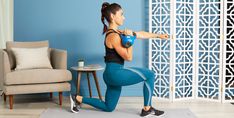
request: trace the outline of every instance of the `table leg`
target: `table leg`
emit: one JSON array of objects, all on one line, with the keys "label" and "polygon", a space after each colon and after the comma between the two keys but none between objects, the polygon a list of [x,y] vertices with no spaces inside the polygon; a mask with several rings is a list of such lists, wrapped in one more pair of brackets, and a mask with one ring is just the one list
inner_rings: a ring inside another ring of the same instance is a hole
[{"label": "table leg", "polygon": [[4,102],[6,102],[7,97],[8,96],[3,93],[4,98]]},{"label": "table leg", "polygon": [[89,90],[90,98],[92,98],[92,93],[91,89],[89,76],[89,72],[87,72],[87,77]]},{"label": "table leg", "polygon": [[80,84],[81,76],[81,72],[78,72],[77,75],[77,94],[80,95]]},{"label": "table leg", "polygon": [[96,71],[93,71],[92,73],[94,77],[95,82],[97,89],[100,101],[101,100],[102,100],[100,89],[97,76],[96,75]]}]

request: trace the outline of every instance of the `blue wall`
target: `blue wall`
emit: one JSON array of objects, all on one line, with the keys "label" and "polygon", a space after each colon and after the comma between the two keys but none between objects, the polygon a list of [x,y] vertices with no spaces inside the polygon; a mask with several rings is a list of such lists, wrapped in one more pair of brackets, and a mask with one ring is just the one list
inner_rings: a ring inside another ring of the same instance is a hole
[{"label": "blue wall", "polygon": [[[103,0],[14,0],[14,41],[30,41],[49,40],[50,46],[54,48],[64,49],[68,51],[68,69],[73,66],[77,66],[77,60],[81,58],[85,59],[85,64],[99,64],[105,66],[103,58],[104,54],[104,49],[103,42],[104,36],[101,34],[103,26],[100,19],[101,14],[100,11]],[[124,10],[124,14],[126,19],[124,25],[120,28],[127,28],[135,30],[148,30],[147,26],[148,12],[148,2],[145,2],[145,0],[105,0],[110,3],[115,2],[120,4]],[[147,67],[148,58],[147,55],[148,52],[147,47],[147,41],[137,41],[135,44],[133,61],[125,64],[128,66]],[[125,87],[123,89],[122,96],[142,96],[142,83],[136,85]],[[82,75],[81,90],[82,95],[88,95],[88,91],[87,82],[84,75],[83,77]],[[98,71],[98,77],[100,81],[100,85],[102,93],[104,96],[106,87],[102,78],[103,71]],[[76,73],[72,71],[73,75],[72,88],[72,92],[75,92],[75,85]],[[93,95],[97,96],[95,85],[92,77],[91,80]]]}]

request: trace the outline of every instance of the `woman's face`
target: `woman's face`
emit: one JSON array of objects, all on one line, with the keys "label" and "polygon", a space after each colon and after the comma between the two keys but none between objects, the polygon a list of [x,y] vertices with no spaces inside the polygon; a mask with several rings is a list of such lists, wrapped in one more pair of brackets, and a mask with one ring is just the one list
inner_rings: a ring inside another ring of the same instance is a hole
[{"label": "woman's face", "polygon": [[113,18],[112,16],[113,20],[113,22],[114,22],[118,25],[120,26],[123,25],[125,18],[123,15],[123,10],[121,9],[117,11],[116,14],[112,14]]}]

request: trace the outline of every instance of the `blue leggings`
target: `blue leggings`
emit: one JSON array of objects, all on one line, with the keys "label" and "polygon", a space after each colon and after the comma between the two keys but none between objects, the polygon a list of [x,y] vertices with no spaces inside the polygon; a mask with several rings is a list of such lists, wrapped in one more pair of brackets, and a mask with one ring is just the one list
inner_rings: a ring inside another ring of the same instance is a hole
[{"label": "blue leggings", "polygon": [[106,83],[107,87],[105,98],[105,101],[101,101],[100,99],[94,98],[89,98],[83,97],[82,102],[86,104],[90,105],[101,110],[109,112],[113,111],[115,109],[119,99],[121,92],[122,86],[126,86],[136,84],[140,82],[144,82],[143,94],[144,96],[144,106],[151,106],[151,102],[154,86],[154,73],[151,71],[147,69],[139,68],[127,68],[123,67],[123,65],[115,63],[106,63],[106,67],[104,72],[103,74],[104,82]]}]

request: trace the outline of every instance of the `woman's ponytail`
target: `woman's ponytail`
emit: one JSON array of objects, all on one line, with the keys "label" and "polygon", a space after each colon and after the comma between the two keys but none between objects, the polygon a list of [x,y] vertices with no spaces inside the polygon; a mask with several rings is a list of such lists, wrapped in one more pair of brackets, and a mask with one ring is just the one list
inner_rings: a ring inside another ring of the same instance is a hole
[{"label": "woman's ponytail", "polygon": [[121,9],[121,6],[119,4],[115,3],[109,4],[108,2],[104,2],[102,5],[101,12],[101,20],[104,26],[103,29],[103,34],[105,34],[108,29],[108,27],[105,23],[105,19],[109,24],[111,22],[111,18],[109,17],[111,17],[111,13],[114,14],[120,9]]},{"label": "woman's ponytail", "polygon": [[105,32],[106,32],[108,28],[106,24],[105,23],[105,19],[103,15],[102,14],[101,20],[104,26],[103,29],[103,33],[101,34],[105,34]]},{"label": "woman's ponytail", "polygon": [[110,4],[108,2],[104,2],[102,5],[101,12],[102,16],[101,14],[101,20],[104,26],[103,29],[103,33],[101,34],[105,34],[105,32],[106,32],[108,27],[107,26],[105,23],[105,16],[107,13],[106,14],[106,9]]}]

